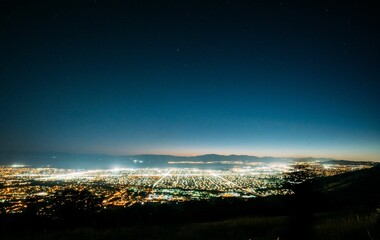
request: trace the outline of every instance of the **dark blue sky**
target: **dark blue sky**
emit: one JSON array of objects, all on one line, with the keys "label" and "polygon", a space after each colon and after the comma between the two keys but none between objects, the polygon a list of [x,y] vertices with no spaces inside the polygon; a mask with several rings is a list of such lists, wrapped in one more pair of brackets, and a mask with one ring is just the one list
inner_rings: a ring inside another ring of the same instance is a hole
[{"label": "dark blue sky", "polygon": [[318,156],[365,160],[380,160],[380,97],[379,92],[380,52],[379,19],[376,6],[352,1],[336,4],[326,1],[297,3],[289,1],[253,1],[249,4],[236,1],[221,1],[212,4],[190,1],[156,2],[128,1],[97,1],[52,1],[46,3],[30,1],[20,4],[13,1],[1,1],[0,40],[0,151],[53,151],[114,154],[159,153],[186,155],[209,153],[284,156]]}]

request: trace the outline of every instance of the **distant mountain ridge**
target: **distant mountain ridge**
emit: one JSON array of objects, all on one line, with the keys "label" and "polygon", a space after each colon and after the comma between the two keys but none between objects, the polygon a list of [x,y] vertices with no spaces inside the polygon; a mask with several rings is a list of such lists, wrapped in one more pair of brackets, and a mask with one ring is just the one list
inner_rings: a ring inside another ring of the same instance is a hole
[{"label": "distant mountain ridge", "polygon": [[303,158],[273,157],[261,157],[246,155],[229,155],[209,154],[194,156],[185,156],[163,155],[150,154],[132,155],[119,155],[97,154],[83,154],[73,153],[51,152],[45,152],[41,153],[0,153],[0,165],[22,164],[39,167],[40,166],[48,166],[68,168],[103,168],[126,167],[169,167],[168,161],[172,164],[179,164],[184,162],[197,164],[206,162],[209,164],[217,164],[223,161],[227,161],[231,162],[235,161],[246,162],[261,162],[265,163],[278,162],[310,162],[317,161],[337,164],[341,163],[350,164],[361,163],[357,162],[344,160],[338,160],[330,158],[311,158],[313,157]]}]

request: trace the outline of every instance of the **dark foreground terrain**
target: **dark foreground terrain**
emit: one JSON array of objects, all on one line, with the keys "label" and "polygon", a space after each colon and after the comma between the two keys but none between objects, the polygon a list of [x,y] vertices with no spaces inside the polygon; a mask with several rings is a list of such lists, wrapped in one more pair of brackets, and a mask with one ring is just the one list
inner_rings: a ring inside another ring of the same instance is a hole
[{"label": "dark foreground terrain", "polygon": [[[246,200],[229,198],[211,201],[173,204],[139,205],[128,208],[101,210],[96,208],[98,200],[89,198],[82,193],[62,195],[49,216],[37,216],[31,205],[25,213],[17,215],[0,215],[0,239],[137,239],[380,239],[380,165],[372,168],[314,180],[291,186],[296,194],[291,196],[279,196]],[[91,207],[83,207],[82,202]]]}]

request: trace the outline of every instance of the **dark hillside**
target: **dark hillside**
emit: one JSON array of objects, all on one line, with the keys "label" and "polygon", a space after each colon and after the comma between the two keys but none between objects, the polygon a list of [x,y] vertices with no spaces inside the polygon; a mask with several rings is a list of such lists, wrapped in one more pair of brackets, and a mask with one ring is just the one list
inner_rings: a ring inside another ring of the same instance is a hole
[{"label": "dark hillside", "polygon": [[380,182],[380,165],[378,164],[371,168],[342,174],[329,177],[316,179],[312,181],[312,193],[313,197],[318,196],[319,204],[331,208],[358,205],[362,205],[370,207],[376,207],[380,202],[380,190],[379,186]]}]

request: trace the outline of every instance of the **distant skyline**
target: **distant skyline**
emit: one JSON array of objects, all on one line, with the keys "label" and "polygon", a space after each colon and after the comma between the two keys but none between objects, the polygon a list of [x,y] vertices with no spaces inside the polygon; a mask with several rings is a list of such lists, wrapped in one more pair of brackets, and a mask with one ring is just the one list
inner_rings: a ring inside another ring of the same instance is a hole
[{"label": "distant skyline", "polygon": [[267,1],[222,1],[210,3],[192,1],[167,4],[157,1],[132,2],[108,1],[48,2],[40,5],[27,0],[22,5],[12,1],[1,1],[0,10],[0,152],[48,152],[101,153],[117,155],[141,154],[199,155],[208,153],[284,157],[323,157],[340,159],[380,161],[380,78],[380,18],[374,5],[349,1],[339,4],[327,2]]}]

